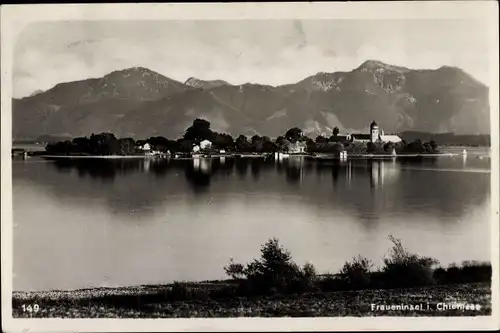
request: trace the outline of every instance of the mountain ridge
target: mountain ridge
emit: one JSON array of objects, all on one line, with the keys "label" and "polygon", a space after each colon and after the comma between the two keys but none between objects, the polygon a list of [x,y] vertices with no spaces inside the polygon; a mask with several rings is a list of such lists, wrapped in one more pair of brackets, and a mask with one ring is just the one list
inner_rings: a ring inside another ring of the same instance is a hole
[{"label": "mountain ridge", "polygon": [[287,128],[298,126],[313,134],[325,134],[336,126],[345,131],[366,130],[369,121],[375,117],[386,131],[421,130],[432,132],[453,132],[469,134],[489,133],[489,113],[488,88],[460,68],[445,66],[435,69],[413,70],[405,67],[389,65],[376,60],[368,60],[349,72],[319,72],[295,83],[275,86],[251,83],[233,85],[223,80],[203,80],[191,77],[183,83],[143,67],[135,67],[114,71],[102,77],[57,84],[52,88],[34,95],[13,100],[13,138],[19,139],[64,133],[74,135],[87,135],[92,132],[111,131],[120,136],[126,135],[135,136],[161,135],[175,137],[182,135],[183,131],[194,118],[204,118],[212,122],[213,127],[233,135],[244,134],[255,134],[273,136],[281,135]]}]

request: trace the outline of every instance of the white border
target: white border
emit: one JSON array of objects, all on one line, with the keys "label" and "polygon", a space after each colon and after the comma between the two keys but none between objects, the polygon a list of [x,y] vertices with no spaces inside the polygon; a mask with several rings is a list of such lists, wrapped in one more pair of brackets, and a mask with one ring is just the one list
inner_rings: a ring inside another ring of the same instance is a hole
[{"label": "white border", "polygon": [[[4,5],[1,9],[1,121],[1,184],[2,280],[2,330],[6,332],[20,332],[28,329],[33,332],[88,331],[124,332],[129,331],[216,331],[332,330],[418,330],[499,329],[499,228],[498,217],[499,205],[499,110],[498,67],[499,63],[498,46],[498,3],[494,1],[459,1],[428,2],[360,2],[338,3],[243,3],[221,4],[103,4],[81,5]],[[201,19],[206,20],[235,19],[297,19],[479,19],[490,22],[490,31],[485,31],[491,38],[492,51],[489,56],[491,78],[487,84],[490,88],[492,157],[491,174],[491,192],[492,212],[491,237],[493,274],[492,289],[492,317],[458,318],[426,318],[422,317],[402,318],[367,317],[361,318],[283,318],[173,319],[12,319],[11,297],[12,285],[12,216],[11,139],[12,53],[16,37],[26,25],[36,21],[81,20],[163,20],[167,19],[184,20]]]}]

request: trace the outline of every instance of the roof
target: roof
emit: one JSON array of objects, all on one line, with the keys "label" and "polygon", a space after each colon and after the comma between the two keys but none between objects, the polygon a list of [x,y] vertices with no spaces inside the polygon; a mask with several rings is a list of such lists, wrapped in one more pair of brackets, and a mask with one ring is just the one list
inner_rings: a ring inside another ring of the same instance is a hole
[{"label": "roof", "polygon": [[304,141],[297,141],[295,144],[297,148],[301,147],[305,147],[303,148],[307,147],[307,145]]},{"label": "roof", "polygon": [[371,135],[369,134],[352,134],[351,137],[355,139],[362,140],[369,140],[371,139]]},{"label": "roof", "polygon": [[389,142],[399,142],[403,140],[397,135],[381,135],[380,137],[382,141]]},{"label": "roof", "polygon": [[346,140],[350,138],[350,135],[348,134],[341,134],[343,135],[338,135],[330,137],[334,140]]},{"label": "roof", "polygon": [[370,126],[371,127],[378,126],[378,124],[374,121],[373,120]]}]

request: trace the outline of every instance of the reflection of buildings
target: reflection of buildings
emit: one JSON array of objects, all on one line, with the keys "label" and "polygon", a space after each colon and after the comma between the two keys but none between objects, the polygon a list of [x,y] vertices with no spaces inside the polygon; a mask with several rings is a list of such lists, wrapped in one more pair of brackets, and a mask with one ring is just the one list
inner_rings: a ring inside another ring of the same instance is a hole
[{"label": "reflection of buildings", "polygon": [[286,167],[286,171],[287,179],[288,180],[292,182],[296,182],[298,181],[302,182],[304,174],[304,157],[302,156],[290,156],[287,161]]},{"label": "reflection of buildings", "polygon": [[149,172],[150,170],[151,164],[151,160],[148,158],[144,159],[144,161],[143,168],[144,172]]},{"label": "reflection of buildings", "polygon": [[346,167],[346,173],[347,185],[349,189],[351,189],[352,175],[352,167],[353,169],[352,161],[348,161]]},{"label": "reflection of buildings", "polygon": [[193,159],[193,169],[196,171],[198,171],[204,174],[209,174],[211,170],[211,159],[209,158],[200,158],[196,157],[194,158]]},{"label": "reflection of buildings", "polygon": [[392,161],[390,162],[384,160],[372,161],[370,163],[370,183],[371,187],[383,187],[385,183],[391,182],[397,179],[399,176],[400,171],[396,163],[396,159],[392,159]]}]

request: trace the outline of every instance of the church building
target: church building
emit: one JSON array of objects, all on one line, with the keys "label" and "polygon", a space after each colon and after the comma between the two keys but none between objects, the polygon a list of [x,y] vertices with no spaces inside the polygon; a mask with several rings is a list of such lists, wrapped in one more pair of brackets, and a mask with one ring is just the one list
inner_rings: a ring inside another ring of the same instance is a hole
[{"label": "church building", "polygon": [[380,142],[389,143],[387,142],[397,143],[402,141],[398,135],[391,134],[389,135],[385,135],[383,130],[379,128],[378,124],[374,120],[370,125],[370,134],[354,134],[350,135],[350,141],[355,142]]}]

